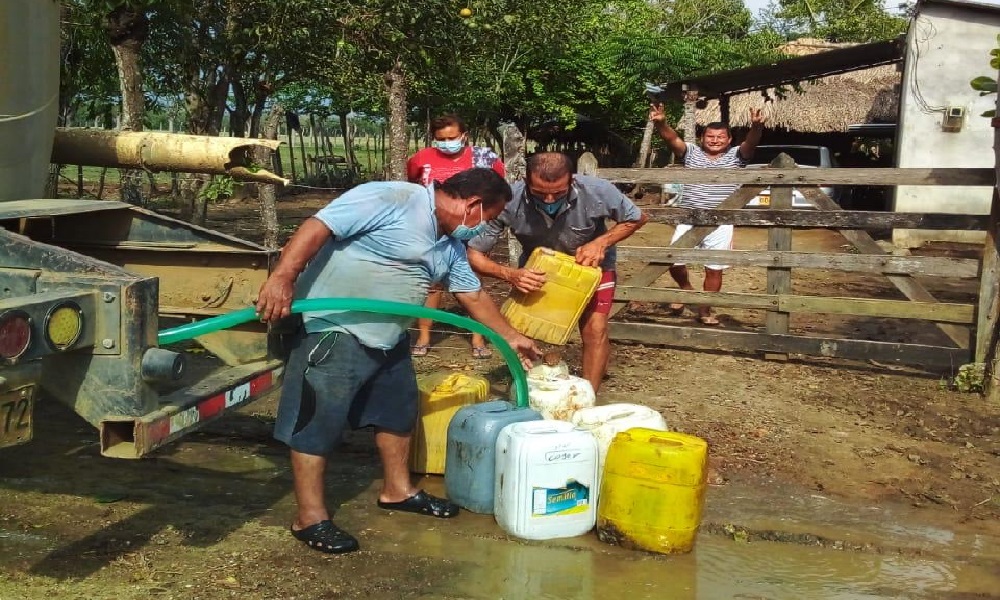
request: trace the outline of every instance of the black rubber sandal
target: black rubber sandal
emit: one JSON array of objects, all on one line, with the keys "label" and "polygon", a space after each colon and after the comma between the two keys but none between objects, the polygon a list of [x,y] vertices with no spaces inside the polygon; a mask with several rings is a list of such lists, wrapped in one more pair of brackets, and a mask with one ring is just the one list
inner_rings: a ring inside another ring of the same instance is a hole
[{"label": "black rubber sandal", "polygon": [[441,518],[450,518],[458,515],[460,510],[459,506],[445,499],[438,498],[421,490],[414,495],[400,502],[388,502],[378,501],[378,507],[387,510],[392,510],[404,512],[408,512]]},{"label": "black rubber sandal", "polygon": [[355,538],[335,525],[329,520],[324,520],[301,530],[290,529],[293,536],[306,544],[311,548],[325,553],[338,554],[352,552],[359,549],[359,543]]}]

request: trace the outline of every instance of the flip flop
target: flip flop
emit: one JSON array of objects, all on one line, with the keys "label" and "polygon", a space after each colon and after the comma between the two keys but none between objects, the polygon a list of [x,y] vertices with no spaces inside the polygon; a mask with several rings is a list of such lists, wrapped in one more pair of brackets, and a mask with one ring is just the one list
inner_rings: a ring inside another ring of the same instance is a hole
[{"label": "flip flop", "polygon": [[492,351],[488,347],[484,346],[477,347],[472,347],[472,356],[477,359],[486,359],[492,357]]},{"label": "flip flop", "polygon": [[400,502],[384,502],[379,500],[377,504],[380,509],[408,512],[441,518],[450,518],[458,515],[460,509],[459,506],[445,499],[438,498],[421,490],[414,495]]},{"label": "flip flop", "polygon": [[356,551],[360,547],[357,539],[335,525],[328,519],[300,530],[290,529],[293,536],[298,540],[303,542],[313,549],[330,554],[341,554]]},{"label": "flip flop", "polygon": [[717,326],[722,323],[714,316],[710,315],[703,315],[698,317],[698,321],[703,325],[710,326]]},{"label": "flip flop", "polygon": [[669,304],[668,309],[673,316],[680,316],[684,313],[685,306],[684,304]]},{"label": "flip flop", "polygon": [[410,353],[412,357],[419,357],[426,356],[429,352],[430,344],[419,344],[413,346]]}]

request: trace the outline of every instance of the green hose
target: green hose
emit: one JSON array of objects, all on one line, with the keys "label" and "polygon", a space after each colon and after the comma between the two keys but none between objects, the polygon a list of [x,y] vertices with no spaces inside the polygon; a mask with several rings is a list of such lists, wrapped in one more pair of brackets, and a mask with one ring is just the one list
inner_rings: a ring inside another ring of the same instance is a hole
[{"label": "green hose", "polygon": [[[291,313],[298,313],[331,310],[366,312],[429,319],[450,324],[483,335],[498,348],[512,376],[514,398],[517,407],[528,407],[528,392],[526,375],[517,353],[499,334],[477,321],[451,313],[418,305],[364,298],[314,298],[294,301],[291,306]],[[160,331],[158,335],[158,344],[163,346],[260,319],[253,306],[211,318]]]}]

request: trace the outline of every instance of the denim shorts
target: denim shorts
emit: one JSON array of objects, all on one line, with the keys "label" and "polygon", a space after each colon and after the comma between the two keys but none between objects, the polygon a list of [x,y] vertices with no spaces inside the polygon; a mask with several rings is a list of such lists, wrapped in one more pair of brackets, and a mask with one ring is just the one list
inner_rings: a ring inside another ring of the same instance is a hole
[{"label": "denim shorts", "polygon": [[403,337],[394,348],[385,351],[364,346],[352,335],[339,332],[301,334],[294,344],[284,372],[283,387],[278,409],[274,437],[296,451],[306,454],[324,456],[330,454],[340,441],[346,426],[357,429],[371,426],[399,433],[412,432],[418,413],[418,392],[407,338]]}]

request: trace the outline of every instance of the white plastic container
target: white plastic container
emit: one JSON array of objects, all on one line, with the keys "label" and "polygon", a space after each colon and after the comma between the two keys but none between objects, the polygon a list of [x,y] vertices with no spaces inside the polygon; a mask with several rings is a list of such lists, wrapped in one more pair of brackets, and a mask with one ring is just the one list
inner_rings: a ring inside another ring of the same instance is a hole
[{"label": "white plastic container", "polygon": [[561,360],[552,364],[544,362],[537,365],[532,368],[527,372],[527,377],[535,379],[552,379],[569,376],[569,370],[568,366],[565,362]]},{"label": "white plastic container", "polygon": [[550,377],[528,377],[528,384],[529,406],[540,413],[544,419],[570,421],[574,413],[582,408],[594,406],[596,399],[594,391],[590,383],[585,379],[569,375],[559,375]]},{"label": "white plastic container", "polygon": [[590,431],[594,436],[598,445],[598,483],[603,476],[604,466],[607,453],[612,441],[617,434],[636,427],[667,432],[667,424],[660,413],[643,405],[624,403],[606,405],[582,408],[572,415],[571,422],[578,427]]},{"label": "white plastic container", "polygon": [[597,471],[597,442],[592,434],[563,421],[529,421],[508,425],[500,432],[496,445],[495,495],[494,509],[497,522],[509,534],[526,539],[539,540],[583,535],[594,527],[598,500]]}]

